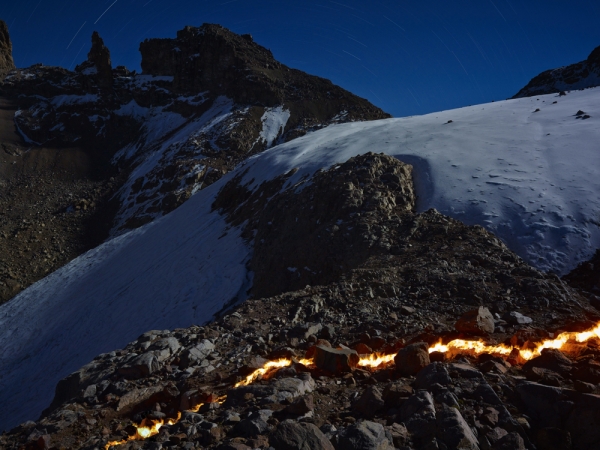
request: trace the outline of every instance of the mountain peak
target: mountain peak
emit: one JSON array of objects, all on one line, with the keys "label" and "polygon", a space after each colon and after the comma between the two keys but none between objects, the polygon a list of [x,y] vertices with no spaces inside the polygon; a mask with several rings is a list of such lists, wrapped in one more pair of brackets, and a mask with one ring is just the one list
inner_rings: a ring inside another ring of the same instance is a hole
[{"label": "mountain peak", "polygon": [[12,45],[7,24],[2,20],[0,20],[0,75],[8,72],[15,69],[14,61],[12,55]]}]

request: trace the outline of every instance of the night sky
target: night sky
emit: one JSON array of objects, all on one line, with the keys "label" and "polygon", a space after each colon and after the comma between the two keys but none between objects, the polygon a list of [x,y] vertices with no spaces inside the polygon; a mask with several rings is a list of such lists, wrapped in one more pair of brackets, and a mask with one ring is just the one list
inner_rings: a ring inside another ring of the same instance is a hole
[{"label": "night sky", "polygon": [[14,57],[18,68],[40,63],[72,68],[86,58],[92,31],[97,30],[111,51],[113,66],[120,65],[139,70],[139,42],[148,37],[174,37],[177,30],[186,25],[198,26],[205,22],[218,23],[237,33],[250,33],[258,43],[270,49],[278,60],[289,66],[327,78],[398,117],[418,114],[509,98],[541,71],[584,60],[600,42],[600,2],[593,0],[574,2],[547,0],[425,0],[418,1],[298,0],[98,0],[0,0],[0,18],[8,23],[14,47]]}]

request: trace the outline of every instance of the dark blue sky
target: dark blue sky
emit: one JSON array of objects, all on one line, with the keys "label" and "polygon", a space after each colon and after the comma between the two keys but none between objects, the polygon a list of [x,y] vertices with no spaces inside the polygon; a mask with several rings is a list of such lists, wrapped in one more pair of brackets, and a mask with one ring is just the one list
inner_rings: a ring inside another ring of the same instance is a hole
[{"label": "dark blue sky", "polygon": [[138,44],[146,37],[174,37],[177,30],[186,25],[198,26],[204,22],[219,23],[238,33],[251,33],[257,42],[273,51],[276,58],[285,64],[325,78],[369,100],[395,116],[406,116],[502,99],[512,96],[540,71],[584,60],[600,42],[600,2],[593,0],[574,2],[550,0],[423,0],[419,1],[297,0],[68,0],[0,0],[0,17],[9,24],[17,67],[25,67],[38,62],[71,68],[86,58],[92,31],[97,29],[110,49],[113,63],[139,70]]}]

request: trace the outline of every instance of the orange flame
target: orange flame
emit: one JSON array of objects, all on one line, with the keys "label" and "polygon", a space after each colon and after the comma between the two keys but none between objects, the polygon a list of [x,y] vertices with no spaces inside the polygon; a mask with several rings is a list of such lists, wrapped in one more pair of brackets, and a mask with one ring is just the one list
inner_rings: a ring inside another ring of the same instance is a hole
[{"label": "orange flame", "polygon": [[[136,434],[120,441],[111,441],[106,444],[105,449],[106,450],[113,446],[123,445],[129,441],[133,441],[144,440],[159,433],[160,428],[165,425],[165,421],[163,419],[155,420],[145,418],[140,425],[134,425],[137,429]],[[175,425],[181,418],[181,414],[179,411],[176,419],[168,419],[166,422],[167,425]]]},{"label": "orange flame", "polygon": [[534,343],[532,348],[524,349],[503,344],[495,345],[489,345],[482,341],[470,341],[459,339],[453,340],[445,344],[439,343],[429,348],[429,353],[436,352],[446,353],[453,355],[465,353],[478,355],[485,353],[494,354],[506,357],[512,353],[516,348],[521,358],[527,361],[532,359],[540,355],[543,349],[549,348],[568,351],[568,344],[573,342],[578,343],[584,343],[593,338],[600,338],[600,323],[594,328],[584,332],[566,332],[562,333],[553,339],[548,339],[538,343]]},{"label": "orange flame", "polygon": [[365,368],[374,369],[383,368],[390,365],[394,362],[395,354],[381,355],[383,354],[374,353],[376,354],[364,355],[359,355],[360,359],[358,365]]}]

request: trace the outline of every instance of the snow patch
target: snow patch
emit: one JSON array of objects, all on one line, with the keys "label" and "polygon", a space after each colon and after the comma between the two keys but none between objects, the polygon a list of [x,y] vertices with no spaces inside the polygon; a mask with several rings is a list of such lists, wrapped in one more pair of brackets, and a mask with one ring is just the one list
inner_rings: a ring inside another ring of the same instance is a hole
[{"label": "snow patch", "polygon": [[267,144],[267,148],[271,147],[276,138],[281,134],[282,134],[290,117],[290,111],[283,108],[283,106],[279,106],[274,108],[267,108],[261,118],[263,126],[260,136]]}]

